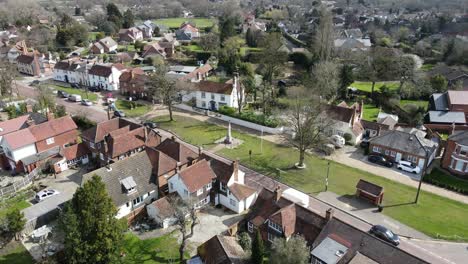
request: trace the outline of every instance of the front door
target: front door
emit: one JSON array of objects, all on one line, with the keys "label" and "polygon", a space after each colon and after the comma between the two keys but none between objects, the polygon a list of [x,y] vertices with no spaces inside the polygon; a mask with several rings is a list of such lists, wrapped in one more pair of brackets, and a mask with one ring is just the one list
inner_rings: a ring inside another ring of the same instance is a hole
[{"label": "front door", "polygon": [[210,101],[210,110],[214,111],[215,109],[216,111],[216,102],[214,101]]},{"label": "front door", "polygon": [[398,152],[396,155],[396,159],[395,159],[397,162],[401,160],[402,154]]}]

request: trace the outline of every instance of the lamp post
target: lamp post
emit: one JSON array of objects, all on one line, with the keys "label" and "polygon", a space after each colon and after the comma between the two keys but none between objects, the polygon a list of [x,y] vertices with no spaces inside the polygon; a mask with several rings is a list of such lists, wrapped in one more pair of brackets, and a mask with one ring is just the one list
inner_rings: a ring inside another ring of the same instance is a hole
[{"label": "lamp post", "polygon": [[325,191],[329,190],[328,189],[329,177],[330,161],[328,161],[327,166],[327,173],[325,183]]},{"label": "lamp post", "polygon": [[425,160],[421,174],[419,181],[418,187],[414,203],[416,203],[417,205],[419,197],[422,183],[424,177],[426,173],[429,160],[429,153],[427,149],[425,148],[424,147],[425,153]]}]

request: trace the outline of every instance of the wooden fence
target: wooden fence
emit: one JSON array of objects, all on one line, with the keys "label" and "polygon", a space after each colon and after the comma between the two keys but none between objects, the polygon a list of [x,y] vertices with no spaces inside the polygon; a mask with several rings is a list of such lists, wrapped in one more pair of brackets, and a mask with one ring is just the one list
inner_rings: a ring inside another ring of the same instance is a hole
[{"label": "wooden fence", "polygon": [[2,198],[6,196],[10,196],[30,185],[38,174],[40,169],[36,168],[24,177],[22,180],[15,182],[11,185],[0,188],[0,198]]}]

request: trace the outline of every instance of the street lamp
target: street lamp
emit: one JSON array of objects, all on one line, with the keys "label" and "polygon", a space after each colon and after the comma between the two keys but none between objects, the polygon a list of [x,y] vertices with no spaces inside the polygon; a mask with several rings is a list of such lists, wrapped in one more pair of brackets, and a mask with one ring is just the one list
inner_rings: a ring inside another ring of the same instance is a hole
[{"label": "street lamp", "polygon": [[330,161],[328,161],[327,166],[327,172],[325,184],[325,191],[329,190],[328,189],[329,177]]},{"label": "street lamp", "polygon": [[427,149],[425,148],[424,147],[425,153],[425,160],[421,174],[419,181],[418,187],[414,203],[416,203],[417,205],[418,201],[420,192],[423,179],[426,173],[429,160],[429,153]]}]

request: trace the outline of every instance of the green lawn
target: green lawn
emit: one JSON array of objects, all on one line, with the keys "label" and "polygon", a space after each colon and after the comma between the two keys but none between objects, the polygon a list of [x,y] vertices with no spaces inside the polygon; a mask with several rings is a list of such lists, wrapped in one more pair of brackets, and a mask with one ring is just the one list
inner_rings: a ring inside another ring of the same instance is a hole
[{"label": "green lawn", "polygon": [[376,120],[380,110],[379,108],[372,104],[364,104],[363,115],[363,119],[369,121],[374,121]]},{"label": "green lawn", "polygon": [[96,39],[97,34],[99,34],[99,32],[89,32],[88,35],[88,39],[91,41],[97,40]]},{"label": "green lawn", "polygon": [[130,234],[125,235],[124,250],[126,254],[123,260],[123,264],[146,264],[169,263],[178,263],[179,256],[178,249],[179,245],[176,238],[175,238],[170,234],[157,238],[142,240],[140,240],[136,235]]},{"label": "green lawn", "polygon": [[[385,191],[384,203],[386,207],[383,213],[432,237],[440,235],[447,236],[450,240],[455,235],[463,238],[468,242],[468,226],[465,221],[468,217],[468,205],[422,191],[418,205],[413,203],[416,192],[415,188],[400,184],[358,169],[349,167],[332,161],[330,167],[329,190],[342,196],[352,196],[355,192],[355,186],[359,179],[364,179],[384,187]],[[314,155],[306,155],[306,161],[307,169],[297,170],[292,167],[298,158],[298,152],[293,149],[265,141],[261,142],[259,138],[233,131],[233,136],[245,141],[242,145],[235,149],[224,149],[217,153],[232,159],[239,158],[243,164],[274,178],[277,167],[282,171],[279,180],[305,192],[313,195],[324,190],[325,177],[327,170],[327,160],[321,158]],[[159,122],[162,128],[170,129],[189,142],[196,145],[212,146],[214,141],[225,135],[226,129],[211,124],[200,122],[190,118],[175,116],[176,122]],[[160,117],[155,121],[167,120],[167,117]],[[252,160],[249,159],[249,150],[252,150]],[[260,150],[263,145],[263,154]]]},{"label": "green lawn", "polygon": [[68,93],[69,94],[76,94],[81,96],[83,100],[84,99],[88,99],[93,102],[96,102],[97,100],[97,94],[94,93],[89,91],[87,93],[85,90],[86,88],[81,89],[77,89],[68,87],[64,87],[56,85],[50,85],[52,89],[60,90]]},{"label": "green lawn", "polygon": [[15,241],[10,243],[7,246],[1,250],[2,254],[0,256],[0,264],[31,264],[36,263],[32,257],[26,249],[20,242]]},{"label": "green lawn", "polygon": [[428,101],[418,100],[400,100],[400,106],[404,107],[402,106],[409,104],[414,104],[425,109],[429,108],[428,107]]},{"label": "green lawn", "polygon": [[22,210],[32,205],[26,200],[30,198],[34,195],[31,191],[24,190],[19,194],[11,198],[4,200],[3,199],[0,203],[0,219],[4,217],[10,210],[17,209]]},{"label": "green lawn", "polygon": [[134,117],[141,116],[147,113],[151,110],[151,107],[147,105],[134,102],[133,103],[133,107],[131,102],[126,100],[117,100],[115,104],[118,110],[121,110],[125,112],[126,116],[130,117]]},{"label": "green lawn", "polygon": [[191,52],[203,52],[203,50],[199,45],[193,44],[192,45],[182,46],[182,50],[188,51]]},{"label": "green lawn", "polygon": [[261,52],[262,50],[261,48],[249,47],[241,47],[240,50],[240,54],[241,56],[245,56],[248,52]]},{"label": "green lawn", "polygon": [[186,21],[195,23],[197,27],[202,29],[210,27],[214,25],[214,20],[207,18],[165,18],[163,19],[159,19],[155,20],[156,25],[157,24],[161,24],[167,27],[172,28],[179,28],[182,23],[186,22]]},{"label": "green lawn", "polygon": [[[371,92],[372,88],[372,82],[368,82],[356,81],[349,86],[354,87],[362,91],[369,92]],[[376,82],[374,89],[374,91],[379,91],[379,88],[384,85],[385,85],[391,89],[392,90],[397,90],[399,86],[399,82],[398,82],[392,81],[394,82]]]},{"label": "green lawn", "polygon": [[133,44],[130,44],[126,45],[118,45],[117,51],[118,49],[118,51],[123,50],[130,52],[135,52],[136,50],[135,51],[135,46]]},{"label": "green lawn", "polygon": [[423,71],[431,71],[434,67],[436,65],[432,64],[423,64],[420,69]]}]

